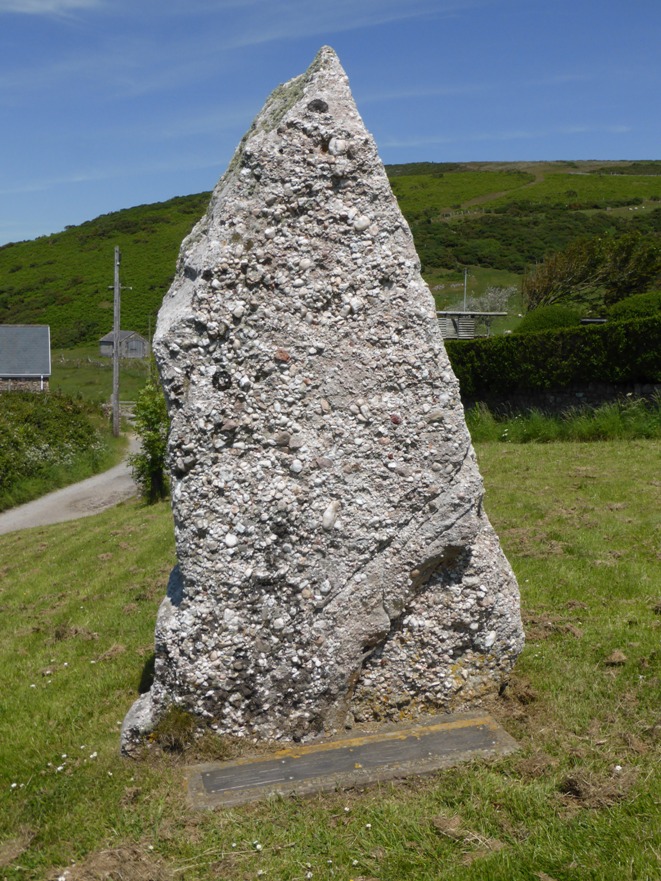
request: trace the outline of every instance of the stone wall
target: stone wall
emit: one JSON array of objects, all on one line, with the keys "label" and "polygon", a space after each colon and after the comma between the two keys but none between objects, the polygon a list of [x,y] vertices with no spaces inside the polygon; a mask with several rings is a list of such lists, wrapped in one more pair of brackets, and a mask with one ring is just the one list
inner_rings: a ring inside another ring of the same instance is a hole
[{"label": "stone wall", "polygon": [[37,392],[45,392],[49,391],[49,379],[45,378],[42,380],[18,379],[14,378],[12,379],[0,379],[0,392],[18,391]]}]

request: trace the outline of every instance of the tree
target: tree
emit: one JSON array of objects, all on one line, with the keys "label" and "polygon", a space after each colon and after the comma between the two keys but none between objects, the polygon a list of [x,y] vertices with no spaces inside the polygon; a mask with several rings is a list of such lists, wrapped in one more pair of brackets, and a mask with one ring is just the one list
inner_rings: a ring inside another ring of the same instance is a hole
[{"label": "tree", "polygon": [[601,240],[601,265],[600,276],[604,291],[604,303],[609,306],[628,296],[645,292],[656,279],[661,271],[661,249],[658,237],[634,231],[618,238]]},{"label": "tree", "polygon": [[654,283],[661,271],[661,249],[658,236],[634,231],[622,235],[577,240],[563,250],[549,255],[524,278],[522,290],[527,310],[558,303],[582,303],[611,305],[627,296],[645,291]]},{"label": "tree", "polygon": [[548,306],[560,303],[586,301],[593,294],[598,271],[598,262],[596,240],[579,239],[563,250],[548,255],[545,260],[524,277],[522,288],[524,302],[528,311],[543,306]]},{"label": "tree", "polygon": [[168,482],[165,471],[165,461],[169,422],[165,400],[161,388],[150,378],[137,397],[134,415],[136,431],[141,440],[141,450],[129,458],[135,480],[143,496],[150,505],[167,497],[169,490]]}]

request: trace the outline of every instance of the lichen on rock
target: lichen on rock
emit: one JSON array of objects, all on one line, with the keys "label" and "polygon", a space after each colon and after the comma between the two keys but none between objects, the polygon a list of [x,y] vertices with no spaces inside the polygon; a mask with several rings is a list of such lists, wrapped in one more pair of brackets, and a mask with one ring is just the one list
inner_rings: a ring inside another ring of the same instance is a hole
[{"label": "lichen on rock", "polygon": [[176,278],[160,309],[154,347],[171,417],[169,452],[178,564],[157,620],[155,683],[126,718],[121,742],[126,753],[173,703],[214,724],[219,732],[267,739],[304,739],[362,721],[385,720],[472,705],[506,678],[523,642],[517,584],[482,507],[483,486],[466,426],[457,384],[439,334],[432,297],[422,278],[411,234],[394,197],[373,140],[357,112],[346,76],[334,52],[325,46],[307,72],[276,91],[259,114],[213,193],[209,210],[182,245]]}]

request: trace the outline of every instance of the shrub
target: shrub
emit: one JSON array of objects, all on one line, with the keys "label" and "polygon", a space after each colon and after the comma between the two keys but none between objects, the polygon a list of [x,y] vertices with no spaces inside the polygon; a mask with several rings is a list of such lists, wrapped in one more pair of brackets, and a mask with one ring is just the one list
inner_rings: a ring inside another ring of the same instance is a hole
[{"label": "shrub", "polygon": [[136,430],[141,440],[141,450],[129,458],[133,472],[133,476],[144,498],[151,504],[165,498],[169,492],[165,469],[165,460],[169,423],[165,401],[162,390],[150,379],[138,395],[134,414]]},{"label": "shrub", "polygon": [[549,306],[540,307],[526,314],[516,329],[515,333],[529,333],[578,326],[580,315],[578,311],[570,306],[557,304]]},{"label": "shrub", "polygon": [[646,318],[661,313],[661,291],[654,291],[628,297],[614,304],[608,311],[608,317],[614,321],[624,321],[641,318]]},{"label": "shrub", "polygon": [[609,323],[601,325],[463,341],[446,341],[446,348],[463,394],[472,397],[482,394],[502,395],[512,391],[560,388],[590,382],[624,383],[629,382],[661,382],[661,314],[651,318]]},{"label": "shrub", "polygon": [[0,411],[0,511],[24,500],[23,496],[25,481],[53,481],[53,486],[62,485],[60,478],[55,476],[56,471],[75,472],[84,460],[89,467],[88,473],[94,472],[104,456],[104,444],[94,424],[101,416],[97,407],[59,395],[16,391],[3,393]]},{"label": "shrub", "polygon": [[645,235],[636,229],[623,235],[607,235],[596,238],[575,240],[564,250],[551,253],[524,278],[522,292],[529,309],[561,302],[603,302],[610,305],[630,295],[642,292],[654,284],[661,271],[661,246],[657,234]]}]

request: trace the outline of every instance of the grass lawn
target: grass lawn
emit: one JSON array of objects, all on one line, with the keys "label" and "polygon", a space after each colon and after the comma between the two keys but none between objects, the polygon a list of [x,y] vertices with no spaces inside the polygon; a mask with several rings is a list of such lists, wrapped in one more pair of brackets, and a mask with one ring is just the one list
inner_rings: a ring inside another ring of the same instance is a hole
[{"label": "grass lawn", "polygon": [[[51,390],[97,402],[109,402],[112,394],[113,366],[112,358],[99,356],[98,345],[89,345],[67,350],[61,349],[52,351],[52,363]],[[149,369],[149,359],[120,359],[120,401],[134,401],[147,380]]]},{"label": "grass lawn", "polygon": [[185,803],[184,766],[197,758],[194,750],[179,756],[152,749],[142,761],[118,757],[118,726],[135,696],[152,650],[154,618],[174,559],[171,516],[166,505],[149,508],[130,502],[93,518],[0,537],[0,879],[187,881],[249,879],[367,881],[657,881],[661,876],[660,686],[661,650],[660,443],[656,440],[583,444],[479,444],[477,450],[487,489],[486,506],[520,581],[527,642],[508,689],[489,708],[521,745],[519,753],[492,763],[480,761],[418,779],[303,799],[286,798],[230,810],[192,812]]}]

